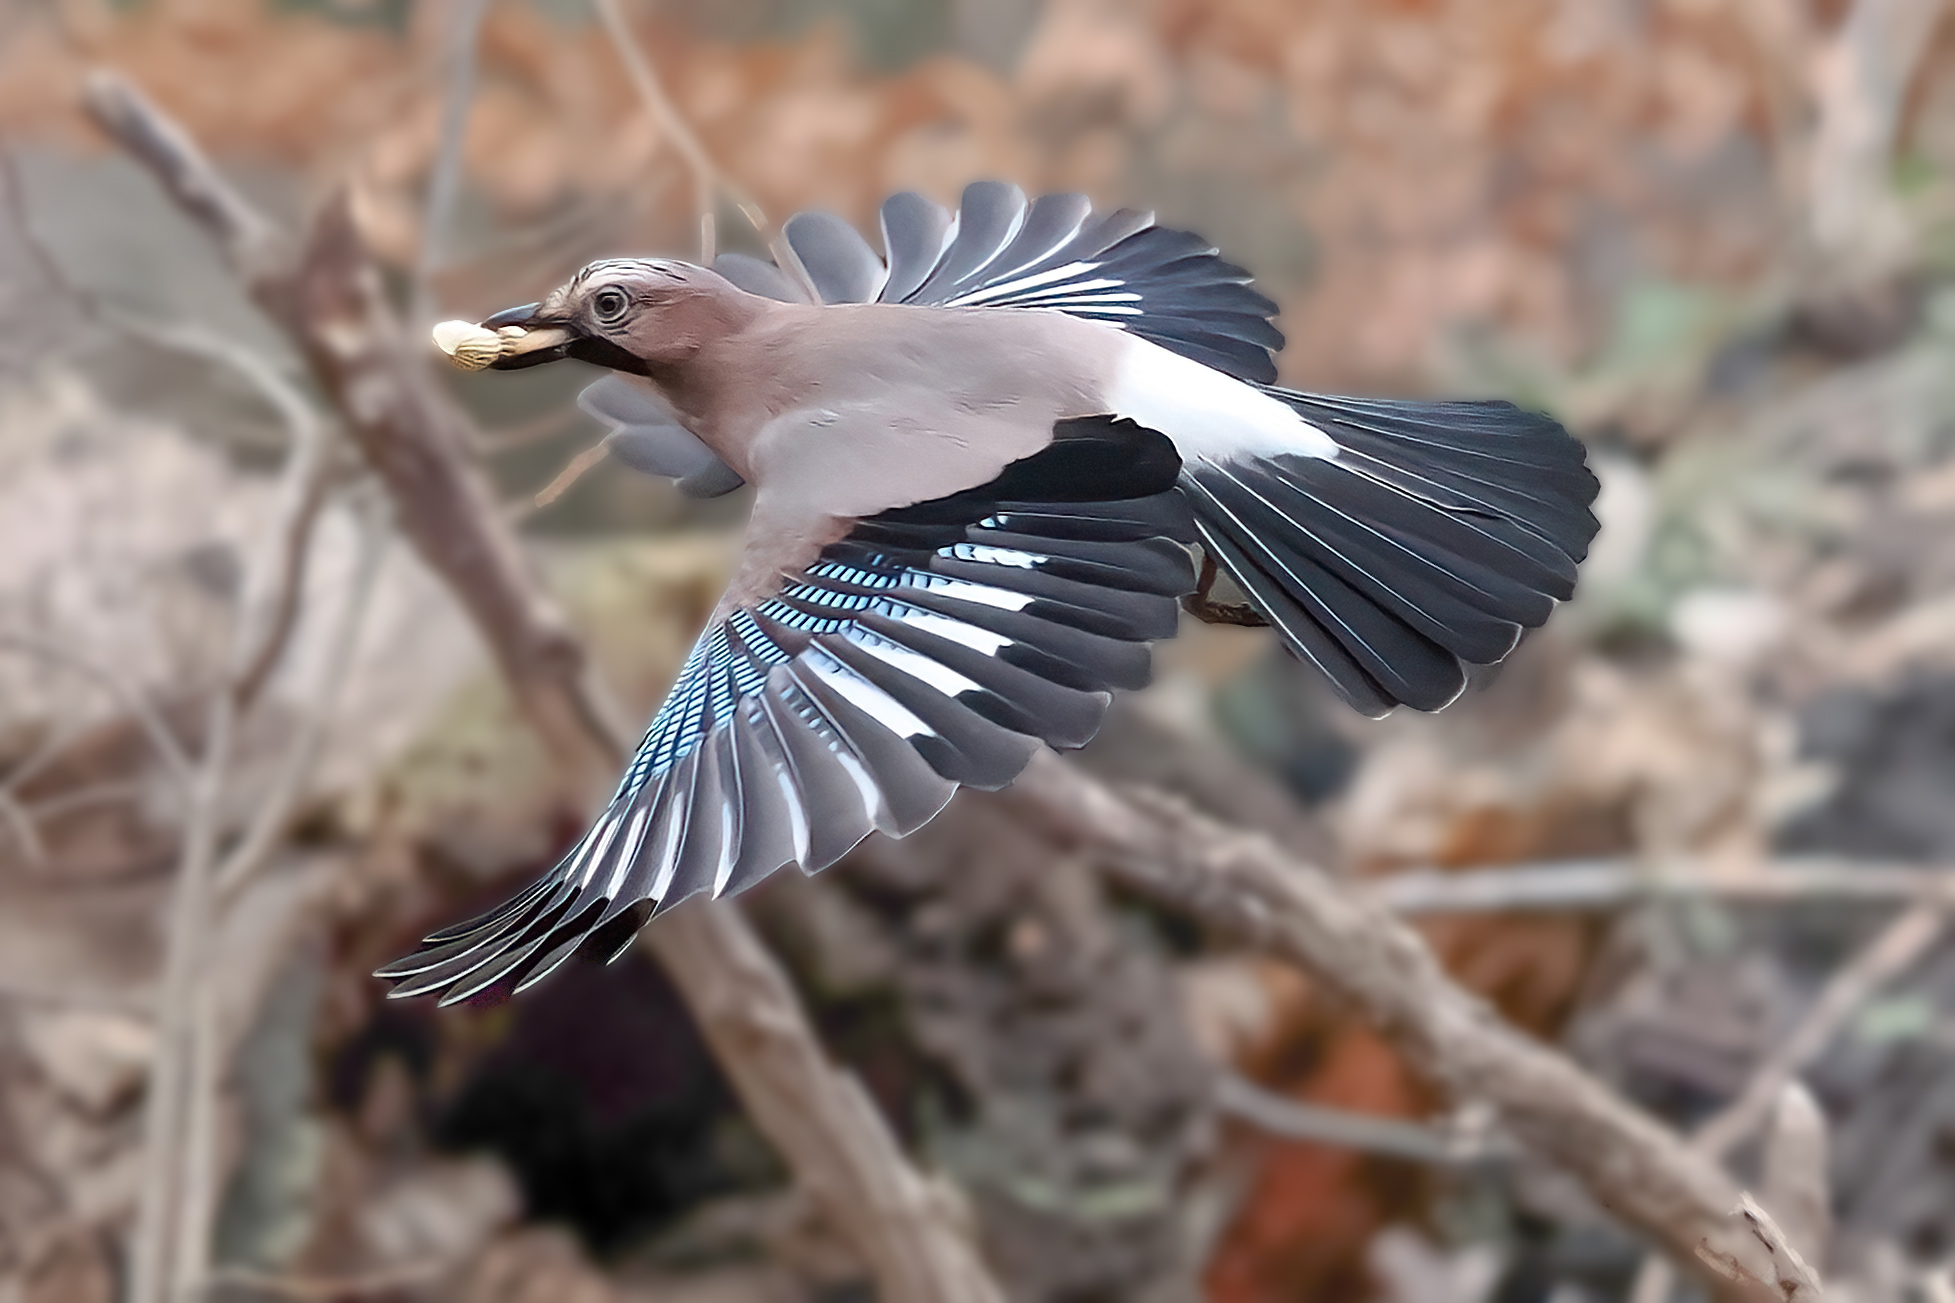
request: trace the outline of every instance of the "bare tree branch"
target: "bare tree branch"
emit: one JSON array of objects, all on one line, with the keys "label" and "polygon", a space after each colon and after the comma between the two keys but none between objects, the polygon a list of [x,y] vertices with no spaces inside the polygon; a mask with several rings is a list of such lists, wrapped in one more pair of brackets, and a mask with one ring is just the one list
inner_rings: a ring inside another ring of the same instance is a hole
[{"label": "bare tree branch", "polygon": [[[279,846],[296,803],[315,767],[330,717],[351,660],[385,552],[386,530],[370,510],[360,523],[352,585],[324,638],[325,663],[315,694],[245,835],[214,871],[211,898],[213,914],[234,898]],[[217,1108],[221,1087],[220,1030],[218,1026],[215,973],[208,960],[200,965],[191,1003],[183,1177],[176,1210],[175,1296],[194,1297],[208,1284],[209,1256],[219,1199]],[[281,584],[298,585],[304,576],[297,572],[281,574]],[[241,679],[233,692],[243,709],[246,684]]]},{"label": "bare tree branch", "polygon": [[1484,1101],[1495,1108],[1501,1126],[1526,1148],[1576,1177],[1597,1202],[1681,1261],[1693,1261],[1698,1246],[1723,1228],[1738,1191],[1727,1176],[1661,1124],[1628,1104],[1561,1055],[1516,1031],[1448,978],[1422,940],[1398,919],[1258,836],[1233,833],[1158,792],[1117,794],[1078,768],[1048,754],[1039,757],[1011,791],[1024,808],[1052,831],[1100,855],[1116,880],[1304,968],[1323,989],[1345,999],[1390,1042],[1411,1068],[1458,1102]]},{"label": "bare tree branch", "polygon": [[[1699,1128],[1690,1141],[1692,1149],[1714,1160],[1723,1159],[1749,1138],[1775,1109],[1784,1109],[1784,1096],[1799,1074],[1824,1050],[1845,1023],[1875,992],[1919,959],[1945,931],[1948,906],[1945,894],[1937,892],[1906,910],[1831,978],[1797,1025],[1755,1069],[1740,1094]],[[1652,1255],[1644,1260],[1630,1291],[1630,1303],[1663,1303],[1674,1293],[1674,1261]],[[1825,1246],[1808,1242],[1801,1263],[1818,1262]]]},{"label": "bare tree branch", "polygon": [[218,242],[227,258],[252,281],[273,276],[290,261],[289,246],[281,234],[212,167],[199,148],[173,120],[159,113],[128,82],[112,72],[100,71],[90,76],[84,90],[87,106],[98,124],[117,145],[146,164],[175,201]]},{"label": "bare tree branch", "polygon": [[201,965],[206,955],[211,924],[209,898],[218,835],[219,807],[229,764],[237,711],[235,695],[221,690],[209,706],[204,747],[190,794],[168,921],[163,975],[159,997],[157,1046],[148,1077],[143,1124],[143,1170],[129,1266],[128,1303],[166,1303],[176,1282],[175,1235],[180,1188],[188,1157],[185,1130]]}]

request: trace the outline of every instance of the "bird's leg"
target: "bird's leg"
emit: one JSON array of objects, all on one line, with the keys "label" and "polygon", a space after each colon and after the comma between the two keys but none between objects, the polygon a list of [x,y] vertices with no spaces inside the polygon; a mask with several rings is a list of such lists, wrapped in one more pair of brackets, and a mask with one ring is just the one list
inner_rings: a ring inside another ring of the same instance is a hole
[{"label": "bird's leg", "polygon": [[1182,598],[1183,609],[1205,623],[1253,627],[1266,627],[1269,622],[1250,604],[1225,603],[1214,600],[1210,594],[1219,571],[1213,557],[1204,551],[1201,572],[1196,591]]}]

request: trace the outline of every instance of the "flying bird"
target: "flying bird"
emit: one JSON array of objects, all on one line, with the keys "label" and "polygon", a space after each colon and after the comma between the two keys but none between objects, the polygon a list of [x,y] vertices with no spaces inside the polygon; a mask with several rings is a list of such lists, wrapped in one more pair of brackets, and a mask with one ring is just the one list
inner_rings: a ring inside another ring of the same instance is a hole
[{"label": "flying bird", "polygon": [[1076,748],[1094,736],[1114,691],[1146,684],[1151,641],[1173,635],[1181,609],[1236,620],[1209,592],[1219,569],[1268,625],[1360,713],[1439,709],[1463,690],[1466,665],[1497,662],[1568,597],[1596,526],[1585,449],[1551,418],[1501,402],[1412,402],[1308,394],[1277,386],[1275,304],[1203,240],[1130,210],[1097,215],[1082,195],[1025,196],[990,181],[968,187],[955,214],[911,192],[881,208],[882,257],[841,218],[802,212],[784,224],[780,266],[733,254],[704,267],[663,259],[598,260],[542,301],[434,332],[459,366],[510,370],[575,357],[610,369],[579,401],[608,424],[619,459],[708,496],[752,484],[752,511],[736,573],[603,813],[557,866],[497,910],[429,936],[419,951],[380,970],[398,997],[439,992],[445,1002],[530,986],[576,951],[614,958],[651,916],[696,893],[728,896],[789,865],[814,873],[876,829],[900,838],[934,817],[960,784],[994,790],[1012,782],[1041,744]]}]

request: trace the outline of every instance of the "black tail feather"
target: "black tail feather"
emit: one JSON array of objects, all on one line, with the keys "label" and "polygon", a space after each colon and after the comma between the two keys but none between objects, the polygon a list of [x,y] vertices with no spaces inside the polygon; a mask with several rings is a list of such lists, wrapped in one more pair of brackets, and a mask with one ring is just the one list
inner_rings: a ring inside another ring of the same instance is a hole
[{"label": "black tail feather", "polygon": [[1206,547],[1279,629],[1294,652],[1320,666],[1350,705],[1375,716],[1400,703],[1431,711],[1448,703],[1465,684],[1465,664],[1497,662],[1511,650],[1523,629],[1544,623],[1556,602],[1572,596],[1577,566],[1598,526],[1589,508],[1599,488],[1580,445],[1550,418],[1503,403],[1414,403],[1332,398],[1270,390],[1339,445],[1335,459],[1293,455],[1190,461],[1182,478]]}]

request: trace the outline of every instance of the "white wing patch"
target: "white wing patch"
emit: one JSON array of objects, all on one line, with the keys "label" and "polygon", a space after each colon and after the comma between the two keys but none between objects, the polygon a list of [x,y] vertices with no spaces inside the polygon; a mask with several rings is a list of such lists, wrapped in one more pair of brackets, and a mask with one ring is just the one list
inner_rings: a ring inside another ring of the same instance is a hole
[{"label": "white wing patch", "polygon": [[1136,336],[1123,335],[1116,373],[1106,396],[1112,412],[1169,436],[1184,460],[1228,461],[1246,455],[1264,457],[1282,453],[1334,460],[1339,448],[1333,439],[1282,402],[1251,385]]}]

